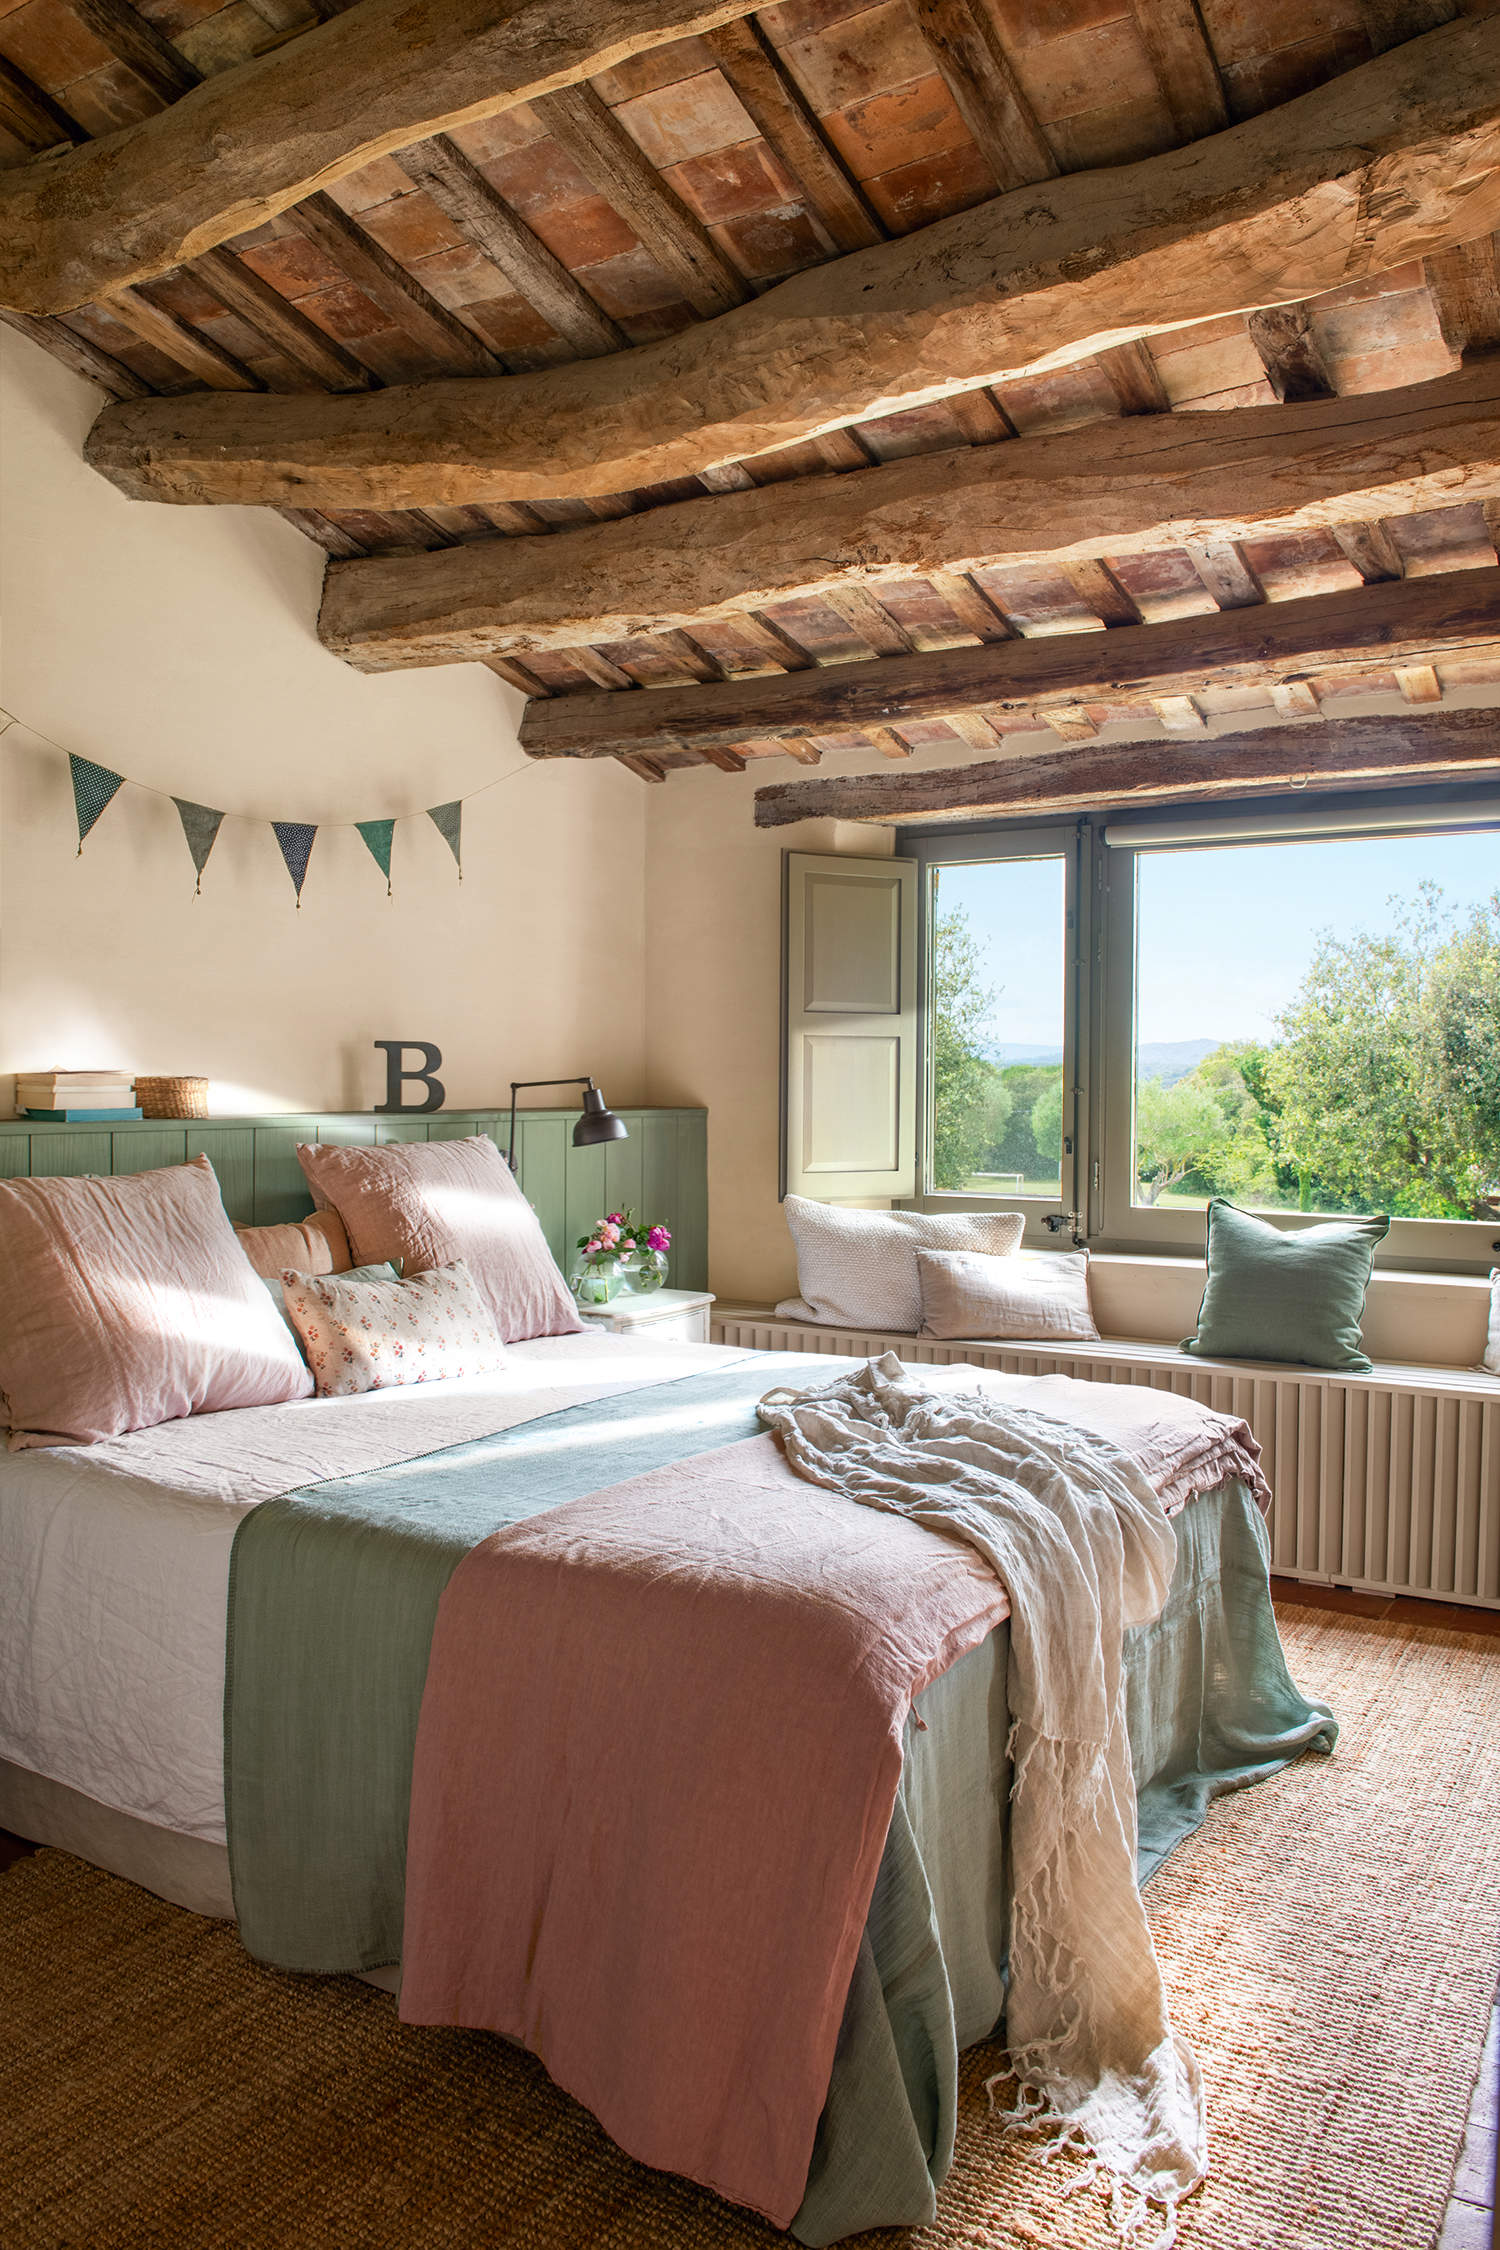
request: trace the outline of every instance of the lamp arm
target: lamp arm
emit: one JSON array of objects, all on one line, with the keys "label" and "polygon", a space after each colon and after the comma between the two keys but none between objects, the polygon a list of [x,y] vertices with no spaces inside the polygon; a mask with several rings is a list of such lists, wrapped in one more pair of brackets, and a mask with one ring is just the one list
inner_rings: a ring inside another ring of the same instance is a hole
[{"label": "lamp arm", "polygon": [[509,1115],[509,1128],[506,1162],[514,1174],[516,1168],[514,1150],[517,1109],[517,1095],[520,1090],[531,1090],[537,1087],[562,1085],[582,1085],[589,1089],[595,1087],[591,1074],[581,1074],[575,1077],[567,1077],[551,1080],[510,1082],[511,1097]]}]

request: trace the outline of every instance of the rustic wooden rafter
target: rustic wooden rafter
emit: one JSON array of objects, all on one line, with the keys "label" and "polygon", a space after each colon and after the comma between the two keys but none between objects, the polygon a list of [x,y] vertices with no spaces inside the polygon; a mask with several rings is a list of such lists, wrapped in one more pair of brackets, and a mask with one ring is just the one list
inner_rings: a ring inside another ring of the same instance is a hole
[{"label": "rustic wooden rafter", "polygon": [[0,55],[0,125],[25,147],[37,153],[88,139],[86,132],[50,94],[10,61]]},{"label": "rustic wooden rafter", "polygon": [[112,289],[147,280],[251,228],[385,154],[566,87],[667,42],[709,30],[748,12],[744,0],[611,0],[606,22],[595,0],[521,0],[499,9],[493,0],[362,0],[267,55],[216,74],[161,113],[120,128],[60,157],[38,159],[0,174],[0,305],[41,314],[72,310]]},{"label": "rustic wooden rafter", "polygon": [[721,684],[621,696],[583,694],[557,699],[527,711],[520,731],[523,748],[537,757],[591,757],[787,736],[811,739],[848,730],[934,720],[967,710],[1034,711],[1046,723],[1084,703],[1192,695],[1210,687],[1320,677],[1371,664],[1424,663],[1500,648],[1500,570],[1492,567],[1092,633],[1056,635],[817,668],[805,673],[741,678]]},{"label": "rustic wooden rafter", "polygon": [[1317,340],[1312,331],[1307,308],[1299,304],[1267,308],[1250,314],[1247,324],[1250,340],[1255,347],[1277,399],[1288,404],[1329,395],[1336,389]]},{"label": "rustic wooden rafter", "polygon": [[142,290],[124,289],[109,294],[100,301],[112,316],[187,372],[216,391],[258,392],[262,387],[259,377],[211,338],[153,302]]},{"label": "rustic wooden rafter", "polygon": [[28,338],[73,373],[93,382],[116,399],[150,396],[152,387],[122,362],[66,326],[62,321],[0,310],[0,322]]},{"label": "rustic wooden rafter", "polygon": [[217,247],[202,254],[192,269],[214,295],[286,358],[310,381],[334,391],[377,388],[378,378],[233,252]]},{"label": "rustic wooden rafter", "polygon": [[1232,541],[1272,528],[1283,533],[1331,526],[1347,545],[1355,533],[1386,516],[1500,493],[1500,360],[1404,390],[1219,414],[1133,417],[987,447],[907,458],[833,477],[816,477],[690,500],[649,511],[626,525],[583,525],[554,531],[543,545],[511,540],[413,563],[381,559],[329,577],[320,628],[325,644],[361,668],[381,669],[625,638],[639,632],[740,617],[795,594],[837,595],[854,587],[877,595],[882,577],[967,582],[959,621],[984,639],[1006,629],[993,603],[960,574],[993,566],[1089,562],[1184,545],[1220,606],[1258,603],[1261,589]]},{"label": "rustic wooden rafter", "polygon": [[[1500,17],[1462,19],[1202,143],[1120,167],[1042,182],[788,280],[684,334],[625,353],[481,384],[408,386],[371,397],[274,398],[236,403],[193,397],[106,411],[93,444],[94,461],[132,494],[181,501],[284,501],[325,507],[448,504],[620,492],[812,437],[863,415],[937,399],[1218,314],[1292,301],[1492,230],[1500,218]],[[354,22],[358,10],[307,36],[309,46]]]},{"label": "rustic wooden rafter", "polygon": [[702,223],[672,192],[640,148],[591,85],[579,83],[533,102],[534,113],[609,203],[626,219],[650,254],[678,284],[686,301],[707,318],[742,304],[751,294],[748,282],[726,258]]},{"label": "rustic wooden rafter", "polygon": [[202,75],[181,51],[127,0],[70,0],[71,11],[162,103],[172,103],[202,83]]},{"label": "rustic wooden rafter", "polygon": [[752,16],[710,32],[704,43],[764,139],[803,190],[815,221],[821,225],[833,249],[852,252],[885,239],[885,231],[861,189],[828,141],[816,119]]},{"label": "rustic wooden rafter", "polygon": [[[289,214],[290,222],[327,257],[407,335],[431,355],[437,367],[447,371],[495,374],[504,363],[472,332],[327,194],[319,193],[308,198]],[[442,500],[457,496],[429,492],[419,498]]]},{"label": "rustic wooden rafter", "polygon": [[1144,806],[1161,800],[1210,799],[1276,789],[1337,790],[1383,781],[1493,775],[1500,770],[1500,740],[1491,711],[1462,710],[1421,717],[1363,718],[1238,732],[1210,739],[1103,746],[940,769],[888,771],[770,784],[755,791],[755,826],[770,829],[813,818],[903,822],[965,817],[1071,814]]},{"label": "rustic wooden rafter", "polygon": [[981,0],[912,0],[913,12],[957,108],[1001,189],[1012,189],[1057,176],[1060,167],[1001,42],[994,18]]},{"label": "rustic wooden rafter", "polygon": [[403,170],[426,191],[458,231],[477,249],[496,264],[516,291],[580,356],[595,356],[626,347],[627,336],[567,268],[518,216],[452,140],[442,135],[403,152],[398,160]]},{"label": "rustic wooden rafter", "polygon": [[1131,13],[1153,69],[1163,100],[1181,140],[1188,143],[1224,129],[1230,121],[1222,79],[1195,0],[1131,0]]}]

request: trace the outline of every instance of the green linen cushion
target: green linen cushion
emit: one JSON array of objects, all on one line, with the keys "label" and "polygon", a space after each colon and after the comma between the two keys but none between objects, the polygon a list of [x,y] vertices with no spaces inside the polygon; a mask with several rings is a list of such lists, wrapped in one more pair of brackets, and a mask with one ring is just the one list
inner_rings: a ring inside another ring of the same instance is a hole
[{"label": "green linen cushion", "polygon": [[1218,1358],[1265,1360],[1368,1373],[1372,1363],[1362,1350],[1361,1319],[1376,1246],[1390,1229],[1387,1215],[1335,1221],[1287,1232],[1219,1197],[1209,1203],[1207,1229],[1207,1279],[1195,1335],[1182,1343],[1184,1352]]}]

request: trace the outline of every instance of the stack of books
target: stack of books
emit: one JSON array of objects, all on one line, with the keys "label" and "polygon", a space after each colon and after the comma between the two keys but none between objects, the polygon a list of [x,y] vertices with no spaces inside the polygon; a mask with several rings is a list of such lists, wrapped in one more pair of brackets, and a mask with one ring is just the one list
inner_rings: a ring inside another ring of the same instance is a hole
[{"label": "stack of books", "polygon": [[111,1122],[137,1120],[143,1114],[135,1102],[132,1075],[115,1070],[82,1071],[55,1070],[17,1075],[16,1108],[31,1118],[51,1122]]}]

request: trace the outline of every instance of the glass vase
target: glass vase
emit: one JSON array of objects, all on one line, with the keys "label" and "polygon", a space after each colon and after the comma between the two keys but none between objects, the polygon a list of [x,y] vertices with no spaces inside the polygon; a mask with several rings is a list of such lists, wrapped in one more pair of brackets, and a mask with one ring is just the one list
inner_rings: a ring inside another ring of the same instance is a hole
[{"label": "glass vase", "polygon": [[591,1257],[582,1255],[575,1259],[569,1284],[580,1306],[595,1306],[607,1304],[626,1291],[629,1285],[625,1269],[625,1260],[617,1256],[597,1254]]},{"label": "glass vase", "polygon": [[625,1261],[627,1272],[627,1286],[632,1293],[648,1293],[664,1287],[668,1279],[669,1261],[667,1253],[646,1249],[629,1254]]}]

